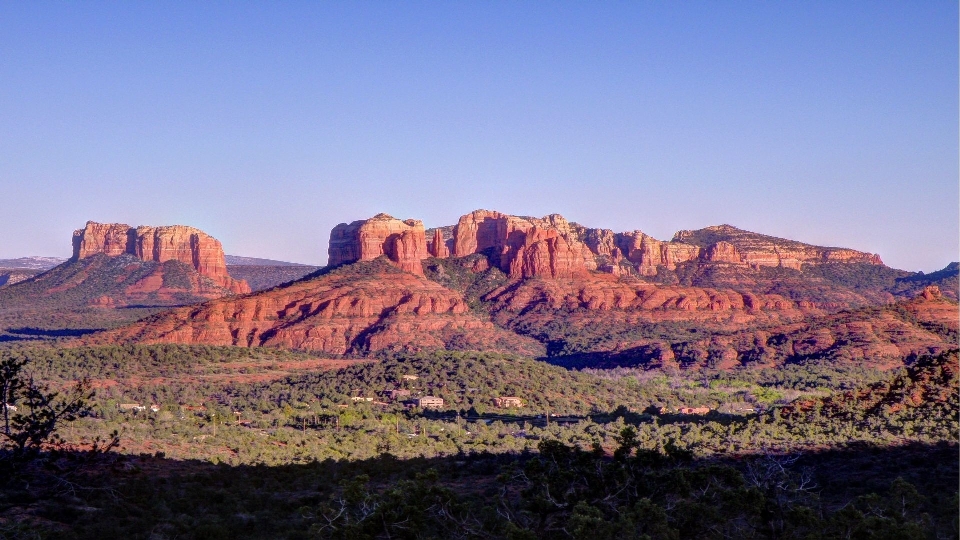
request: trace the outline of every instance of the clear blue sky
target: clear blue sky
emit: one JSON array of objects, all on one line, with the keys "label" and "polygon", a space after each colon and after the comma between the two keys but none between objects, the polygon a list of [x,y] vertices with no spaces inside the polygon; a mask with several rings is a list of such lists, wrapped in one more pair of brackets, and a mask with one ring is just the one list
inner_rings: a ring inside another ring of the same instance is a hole
[{"label": "clear blue sky", "polygon": [[0,258],[30,255],[70,255],[70,232],[88,220],[158,225],[180,223],[200,227],[222,240],[228,253],[322,264],[333,225],[383,212],[437,226],[479,207],[536,216],[557,212],[583,224],[670,238],[674,231],[722,223],[803,241],[878,252],[890,266],[931,272],[960,257],[960,190],[958,186],[958,2],[645,2],[12,2],[0,2]]}]

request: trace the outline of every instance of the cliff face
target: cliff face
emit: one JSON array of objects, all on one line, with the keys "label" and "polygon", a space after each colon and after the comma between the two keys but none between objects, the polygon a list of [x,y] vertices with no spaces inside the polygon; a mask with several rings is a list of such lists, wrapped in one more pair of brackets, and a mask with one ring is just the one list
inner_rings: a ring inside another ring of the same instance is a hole
[{"label": "cliff face", "polygon": [[420,220],[410,220],[402,221],[386,214],[378,214],[372,218],[353,222],[349,224],[343,223],[336,226],[331,232],[328,253],[328,265],[335,266],[360,261],[369,261],[385,255],[399,267],[405,271],[418,275],[423,275],[421,260],[429,256],[427,249],[424,226]]},{"label": "cliff face", "polygon": [[85,228],[73,232],[73,261],[79,261],[100,254],[114,257],[125,254],[134,256],[142,261],[164,263],[170,261],[177,261],[193,267],[200,275],[211,280],[216,285],[234,293],[246,293],[251,291],[245,281],[232,279],[228,273],[221,244],[218,240],[195,228],[180,225],[155,227],[141,226],[134,228],[124,224],[102,224],[88,221]]},{"label": "cliff face", "polygon": [[639,231],[616,235],[628,261],[635,263],[638,273],[645,276],[652,276],[658,274],[658,267],[663,267],[669,270],[674,270],[678,264],[696,259],[701,251],[699,247],[678,242],[666,242],[660,241]]},{"label": "cliff face", "polygon": [[595,270],[597,266],[595,258],[588,246],[581,241],[571,225],[561,216],[554,214],[540,219],[512,216],[493,211],[478,210],[461,217],[453,232],[454,257],[463,257],[478,253],[487,253],[491,263],[514,278],[546,277],[551,278],[570,277],[586,274],[588,270]]},{"label": "cliff face", "polygon": [[779,267],[799,270],[803,264],[850,263],[883,264],[877,255],[840,248],[825,248],[748,232],[725,225],[677,233],[672,241],[661,241],[640,231],[617,233],[607,229],[588,228],[568,221],[562,216],[553,214],[540,218],[516,216],[488,210],[476,210],[459,218],[457,226],[432,229],[428,243],[421,221],[412,220],[402,221],[382,213],[370,219],[336,226],[330,235],[329,260],[331,265],[370,260],[384,254],[399,267],[414,274],[423,275],[421,260],[428,257],[445,258],[451,256],[459,258],[477,254],[486,255],[489,263],[514,279],[537,278],[559,279],[587,275],[591,270],[620,275],[657,276],[661,268],[673,271],[683,264],[692,262],[750,267]]},{"label": "cliff face", "polygon": [[[851,249],[815,246],[795,241],[745,231],[729,225],[719,225],[697,230],[683,230],[676,233],[672,241],[698,245],[726,260],[720,261],[756,266],[769,266],[790,268],[800,270],[803,264],[844,263],[863,263],[883,265],[879,255],[862,252]],[[725,244],[721,252],[711,248],[721,243]]]},{"label": "cliff face", "polygon": [[432,257],[444,259],[450,256],[450,251],[446,244],[442,229],[434,229],[431,242],[428,247],[428,251]]},{"label": "cliff face", "polygon": [[84,259],[99,253],[109,256],[116,256],[127,253],[135,254],[136,232],[134,228],[124,224],[104,224],[88,221],[83,229],[77,230],[73,234],[73,260],[79,260]]}]

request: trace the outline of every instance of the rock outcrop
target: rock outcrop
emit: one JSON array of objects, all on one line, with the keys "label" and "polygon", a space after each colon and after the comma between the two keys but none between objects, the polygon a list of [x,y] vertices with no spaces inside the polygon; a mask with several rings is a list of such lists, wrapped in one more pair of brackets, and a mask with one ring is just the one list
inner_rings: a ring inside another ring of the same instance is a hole
[{"label": "rock outcrop", "polygon": [[540,219],[507,215],[494,211],[478,210],[461,217],[453,232],[454,256],[463,257],[478,253],[487,254],[492,264],[516,279],[535,277],[555,278],[582,275],[597,268],[595,257],[587,245],[581,242],[575,228],[561,216],[554,214]]},{"label": "rock outcrop", "polygon": [[709,246],[703,253],[703,259],[710,262],[736,264],[742,264],[744,261],[736,246],[726,241],[721,241]]},{"label": "rock outcrop", "polygon": [[450,251],[446,244],[445,238],[441,229],[438,228],[434,230],[431,242],[428,246],[428,251],[430,255],[436,258],[448,258],[450,255]]},{"label": "rock outcrop", "polygon": [[[883,265],[879,255],[843,248],[814,246],[791,240],[769,236],[742,230],[729,225],[719,225],[697,230],[683,230],[676,233],[672,241],[697,245],[710,251],[713,246],[721,242],[733,246],[739,259],[739,263],[757,267],[761,266],[790,268],[799,270],[805,264],[844,263],[863,263]],[[735,262],[733,252],[725,246],[719,256],[729,258],[720,262]],[[714,249],[712,253],[719,253]]]},{"label": "rock outcrop", "polygon": [[413,219],[402,221],[386,214],[381,213],[369,219],[356,221],[349,224],[343,223],[336,226],[331,232],[328,253],[328,265],[337,266],[359,261],[370,261],[384,255],[403,270],[418,275],[423,275],[421,260],[429,256],[427,248],[423,223]]},{"label": "rock outcrop", "polygon": [[[564,356],[602,355],[644,359],[645,366],[726,368],[779,365],[787,359],[843,358],[884,367],[900,366],[904,355],[942,350],[945,336],[957,330],[956,303],[929,287],[916,301],[886,308],[896,298],[883,288],[872,289],[853,278],[861,270],[892,283],[901,276],[891,269],[865,268],[865,264],[881,264],[876,256],[852,250],[817,247],[722,226],[678,233],[673,241],[662,241],[638,231],[620,233],[584,227],[555,214],[536,219],[479,209],[461,217],[456,226],[425,230],[420,220],[399,220],[384,214],[336,227],[330,234],[330,266],[312,277],[247,296],[223,298],[198,306],[181,308],[99,336],[95,340],[287,347],[339,354],[365,354],[373,351],[466,348]],[[163,253],[156,258],[186,256],[177,249],[158,250],[139,229],[133,241],[109,226],[78,245],[77,254],[133,249],[135,254]],[[142,277],[147,291],[159,277]]]},{"label": "rock outcrop", "polygon": [[243,281],[234,279],[228,274],[221,242],[196,228],[180,225],[155,227],[147,226],[132,227],[124,224],[103,224],[89,221],[84,228],[73,232],[73,261],[80,261],[98,254],[114,257],[126,254],[134,256],[142,261],[163,263],[169,261],[177,261],[193,267],[201,276],[209,279],[218,286],[234,293],[248,293],[251,288]]},{"label": "rock outcrop", "polygon": [[329,252],[331,265],[370,260],[385,255],[399,267],[418,275],[423,275],[421,260],[429,256],[438,258],[461,257],[483,254],[491,265],[506,273],[513,279],[538,278],[554,279],[585,275],[592,271],[623,275],[657,276],[661,268],[672,272],[681,265],[693,262],[717,265],[736,265],[756,268],[767,266],[800,269],[803,264],[850,262],[882,264],[878,256],[844,248],[825,248],[748,232],[725,225],[677,233],[671,241],[659,240],[640,231],[616,233],[608,229],[589,228],[567,221],[563,216],[553,214],[540,218],[511,215],[489,210],[477,210],[460,217],[456,226],[431,229],[427,242],[422,223],[415,220],[402,221],[382,213],[370,219],[339,225],[331,232]]},{"label": "rock outcrop", "polygon": [[679,264],[696,259],[700,253],[700,248],[696,246],[679,242],[665,242],[656,239],[639,231],[634,231],[620,235],[624,253],[629,261],[635,263],[639,274],[647,276],[657,275],[659,266],[674,271]]},{"label": "rock outcrop", "polygon": [[385,262],[375,261],[356,268],[346,267],[315,278],[241,297],[224,298],[198,306],[177,309],[117,330],[97,335],[89,339],[89,343],[177,343],[244,346],[273,346],[341,354],[359,354],[388,349],[417,350],[429,348],[465,348],[524,352],[528,354],[542,354],[542,349],[536,342],[501,329],[471,313],[462,295],[423,277],[400,271]]}]

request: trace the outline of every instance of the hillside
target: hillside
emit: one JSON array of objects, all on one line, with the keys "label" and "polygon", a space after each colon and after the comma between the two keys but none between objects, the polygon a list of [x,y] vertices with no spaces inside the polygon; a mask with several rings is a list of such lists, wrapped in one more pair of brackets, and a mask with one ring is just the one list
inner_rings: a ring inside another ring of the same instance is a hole
[{"label": "hillside", "polygon": [[883,424],[891,432],[911,436],[926,433],[932,436],[949,436],[957,431],[957,415],[960,408],[960,395],[957,390],[960,383],[960,364],[957,348],[931,356],[921,356],[914,363],[900,370],[888,379],[871,385],[813,400],[799,400],[780,410],[780,415],[789,422],[800,425],[806,423],[843,423],[867,428]]},{"label": "hillside", "polygon": [[561,344],[550,361],[568,367],[614,367],[621,366],[693,370],[702,369],[760,369],[794,364],[827,363],[838,365],[864,365],[881,369],[899,368],[918,356],[936,354],[954,348],[958,342],[958,303],[942,297],[932,289],[914,299],[883,306],[858,308],[837,313],[808,317],[791,322],[761,325],[735,331],[709,331],[700,326],[674,326],[671,333],[624,327],[604,327],[597,323],[556,335]]},{"label": "hillside", "polygon": [[133,227],[123,224],[105,224],[88,221],[84,228],[73,231],[73,257],[53,268],[0,288],[0,341],[24,341],[82,335],[98,330],[130,323],[163,307],[191,304],[251,290],[245,282],[232,278],[227,272],[220,242],[199,230],[186,226]]},{"label": "hillside", "polygon": [[8,268],[0,267],[0,287],[10,286],[33,277],[43,272],[43,270],[20,268]]},{"label": "hillside", "polygon": [[472,313],[462,295],[422,277],[402,271],[382,259],[340,267],[282,287],[239,297],[215,300],[198,307],[180,308],[154,316],[122,329],[89,338],[92,343],[174,343],[247,346],[275,346],[337,354],[362,354],[384,350],[415,350],[435,348],[512,351],[536,355],[543,351],[536,342],[501,329]]},{"label": "hillside", "polygon": [[228,259],[227,272],[235,279],[245,281],[253,292],[269,289],[285,283],[298,280],[320,269],[320,267],[289,264],[279,265],[230,264]]},{"label": "hillside", "polygon": [[[265,288],[252,296],[216,301],[194,309],[179,309],[98,338],[96,342],[187,343],[284,347],[336,354],[365,354],[382,351],[437,349],[492,350],[547,356],[564,365],[635,365],[676,368],[771,366],[814,358],[897,367],[910,355],[934,352],[948,347],[949,335],[885,307],[926,281],[906,282],[918,276],[884,266],[878,256],[850,249],[821,247],[722,226],[679,232],[671,242],[658,241],[638,231],[623,233],[585,227],[555,215],[533,218],[480,210],[462,216],[457,225],[426,230],[418,219],[400,220],[385,214],[335,227],[330,236],[330,267],[281,286],[278,282],[307,268],[234,266],[230,269]],[[949,267],[933,279],[949,281],[956,267]]]}]

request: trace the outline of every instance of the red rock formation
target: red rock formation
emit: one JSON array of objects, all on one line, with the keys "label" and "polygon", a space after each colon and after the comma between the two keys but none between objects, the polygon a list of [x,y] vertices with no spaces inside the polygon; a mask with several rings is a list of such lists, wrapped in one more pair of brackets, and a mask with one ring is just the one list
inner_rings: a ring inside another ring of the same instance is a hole
[{"label": "red rock formation", "polygon": [[531,229],[553,230],[566,246],[556,243],[553,249],[563,251],[562,259],[581,258],[581,262],[573,263],[572,271],[601,269],[619,275],[622,270],[609,262],[616,249],[644,276],[656,275],[660,266],[673,271],[681,264],[699,259],[706,262],[748,266],[777,266],[800,269],[802,264],[817,264],[831,262],[864,262],[882,265],[878,256],[841,248],[823,248],[789,240],[759,235],[727,226],[710,227],[696,231],[679,231],[672,241],[660,241],[639,231],[618,233],[605,229],[591,229],[572,223],[556,214],[540,218],[520,217],[487,210],[477,210],[461,217],[453,232],[453,256],[462,257],[476,253],[487,253],[492,264],[513,277],[552,277],[555,273],[548,263],[550,248],[546,246],[533,248],[527,236]]},{"label": "red rock formation", "polygon": [[569,277],[597,268],[595,257],[588,247],[580,241],[576,229],[561,216],[554,214],[540,219],[519,217],[485,210],[478,210],[461,217],[454,231],[454,256],[462,257],[477,253],[486,252],[490,253],[491,263],[514,278],[535,277]]},{"label": "red rock formation", "polygon": [[462,257],[481,252],[493,248],[494,264],[501,266],[499,259],[501,254],[511,249],[515,249],[523,244],[525,231],[534,226],[529,220],[493,211],[477,210],[460,218],[454,230],[454,257]]},{"label": "red rock formation", "polygon": [[430,255],[436,258],[447,258],[450,256],[450,252],[447,246],[441,230],[435,228],[432,241],[429,246],[429,251]]},{"label": "red rock formation", "polygon": [[335,266],[360,261],[369,261],[384,255],[404,270],[419,275],[423,275],[421,260],[428,257],[424,226],[420,220],[410,220],[402,221],[386,214],[381,213],[372,218],[347,224],[343,223],[336,226],[331,232],[328,254],[328,265]]},{"label": "red rock formation", "polygon": [[88,221],[83,229],[77,230],[73,232],[73,260],[80,260],[94,255],[100,253],[110,256],[116,256],[124,254],[134,254],[134,247],[136,240],[135,230],[130,226],[123,224],[104,224]]},{"label": "red rock formation", "polygon": [[85,228],[73,232],[73,260],[82,260],[97,254],[103,254],[111,257],[126,254],[132,255],[141,260],[157,262],[178,261],[193,267],[199,274],[213,281],[215,285],[236,293],[251,292],[245,281],[232,279],[228,274],[221,244],[218,240],[195,228],[180,225],[155,227],[141,226],[135,229],[125,224],[102,224],[88,221]]},{"label": "red rock formation", "polygon": [[275,346],[339,354],[375,351],[390,348],[417,349],[443,347],[452,339],[480,349],[525,351],[529,354],[543,353],[541,347],[531,340],[500,329],[472,314],[462,295],[425,278],[396,270],[384,264],[372,272],[335,271],[320,277],[245,296],[220,299],[201,306],[177,309],[127,327],[97,335],[86,341],[93,343],[185,343],[245,346]]},{"label": "red rock formation", "polygon": [[582,240],[594,254],[602,256],[612,256],[614,251],[620,251],[617,240],[617,236],[612,230],[604,229],[587,229],[585,228],[580,236]]},{"label": "red rock formation", "polygon": [[748,322],[771,321],[801,317],[806,314],[823,313],[814,307],[801,307],[797,303],[774,294],[756,295],[733,290],[675,286],[662,286],[635,278],[613,276],[604,274],[591,274],[572,279],[540,280],[525,282],[519,285],[508,285],[492,291],[483,298],[506,325],[516,317],[531,313],[542,315],[554,310],[592,312],[602,318],[617,312],[644,314],[639,320],[650,322],[666,320],[730,320],[740,324]]},{"label": "red rock formation", "polygon": [[423,275],[423,270],[421,262],[426,256],[426,245],[423,231],[421,226],[420,231],[408,230],[404,231],[391,242],[387,245],[386,253],[389,259],[393,261],[404,271],[419,275]]},{"label": "red rock formation", "polygon": [[703,259],[709,262],[740,264],[743,262],[740,254],[735,245],[728,242],[721,241],[710,246],[702,253]]},{"label": "red rock formation", "polygon": [[955,332],[960,331],[960,313],[957,302],[943,296],[938,286],[926,286],[921,293],[911,300],[900,303],[903,307],[919,320],[928,323],[934,323],[950,329]]},{"label": "red rock formation", "polygon": [[554,229],[543,229],[535,226],[525,232],[524,244],[517,249],[510,264],[509,275],[514,278],[520,278],[543,277],[555,279],[560,278],[569,278],[586,275],[586,270],[583,259],[579,251],[574,251],[565,239]]},{"label": "red rock formation", "polygon": [[623,233],[623,239],[624,251],[627,259],[636,264],[641,275],[656,275],[658,266],[662,266],[669,270],[674,270],[678,264],[696,259],[700,252],[700,248],[696,246],[679,242],[666,242],[660,241],[639,231],[634,231],[629,233]]},{"label": "red rock formation", "polygon": [[725,242],[734,246],[738,252],[743,263],[753,266],[770,266],[800,269],[803,264],[841,263],[856,263],[883,264],[878,255],[844,248],[824,247],[811,245],[791,240],[764,235],[747,231],[728,225],[719,225],[697,230],[685,230],[677,232],[672,241],[695,244],[705,248],[718,242]]}]

